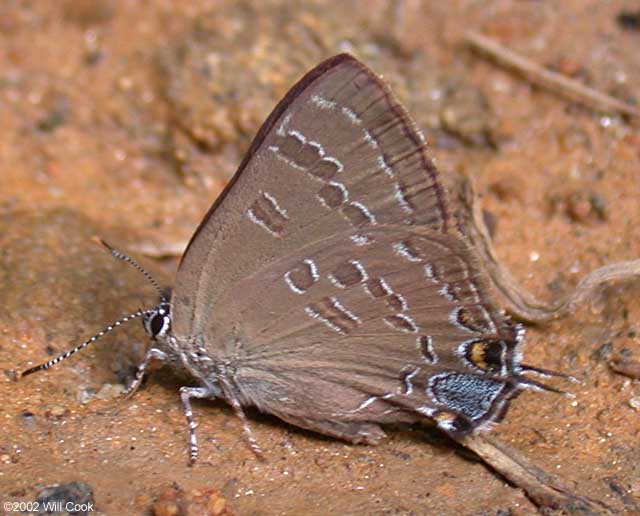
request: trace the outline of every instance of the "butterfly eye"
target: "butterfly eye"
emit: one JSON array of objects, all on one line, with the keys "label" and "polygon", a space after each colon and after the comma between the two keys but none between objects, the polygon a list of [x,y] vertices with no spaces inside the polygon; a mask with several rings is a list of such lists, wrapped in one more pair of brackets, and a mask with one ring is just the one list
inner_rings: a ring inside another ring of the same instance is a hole
[{"label": "butterfly eye", "polygon": [[162,306],[160,306],[146,317],[145,317],[143,321],[145,329],[152,338],[163,337],[168,331],[170,326],[171,320],[169,311]]},{"label": "butterfly eye", "polygon": [[152,334],[154,337],[158,335],[163,329],[165,325],[165,320],[164,316],[159,315],[155,315],[151,321],[151,326]]}]

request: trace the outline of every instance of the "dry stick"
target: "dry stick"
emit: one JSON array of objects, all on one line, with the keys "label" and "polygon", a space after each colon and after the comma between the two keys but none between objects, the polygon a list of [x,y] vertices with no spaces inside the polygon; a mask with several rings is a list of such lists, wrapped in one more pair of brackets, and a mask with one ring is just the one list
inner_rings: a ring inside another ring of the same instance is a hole
[{"label": "dry stick", "polygon": [[473,49],[487,55],[497,63],[507,68],[514,70],[520,74],[527,80],[532,83],[559,94],[571,100],[580,102],[598,111],[615,112],[631,117],[640,117],[640,110],[622,101],[593,89],[565,76],[551,71],[506,48],[491,38],[474,31],[470,31],[465,34],[464,39]]},{"label": "dry stick", "polygon": [[610,368],[614,371],[634,379],[640,379],[640,362],[620,357],[622,358],[616,358],[610,361],[609,364]]},{"label": "dry stick", "polygon": [[155,243],[146,241],[129,245],[127,249],[136,253],[138,253],[148,257],[159,259],[176,257],[180,257],[183,255],[188,243],[188,239],[181,241],[174,241],[159,243]]},{"label": "dry stick", "polygon": [[571,488],[552,475],[533,465],[523,456],[492,437],[480,434],[460,438],[458,442],[475,453],[487,464],[510,482],[523,490],[532,502],[544,512],[549,510],[558,511],[563,514],[587,516],[606,515],[611,515],[616,512],[604,503],[573,493]]}]

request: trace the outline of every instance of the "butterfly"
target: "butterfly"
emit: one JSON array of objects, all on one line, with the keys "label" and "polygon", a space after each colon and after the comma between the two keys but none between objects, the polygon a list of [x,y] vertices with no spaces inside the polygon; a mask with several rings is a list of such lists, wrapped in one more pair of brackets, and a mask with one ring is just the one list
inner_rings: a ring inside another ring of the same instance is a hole
[{"label": "butterfly", "polygon": [[[385,436],[380,424],[429,420],[454,438],[488,428],[504,416],[511,400],[525,388],[553,390],[524,374],[554,374],[522,363],[523,327],[511,321],[491,298],[488,278],[472,245],[455,224],[441,177],[429,157],[422,134],[390,90],[370,69],[350,55],[341,54],[324,61],[305,75],[285,96],[261,127],[235,175],[198,226],[182,258],[171,296],[162,295],[158,306],[130,314],[65,354],[25,371],[23,375],[51,367],[130,319],[141,317],[152,342],[128,392],[132,392],[141,384],[148,362],[159,359],[187,372],[195,383],[179,390],[190,429],[190,459],[196,461],[198,450],[191,399],[218,398],[226,400],[241,419],[251,448],[260,453],[242,408],[250,406],[296,426],[353,443],[375,444]],[[162,292],[154,279],[131,258],[110,247],[111,253],[137,267]]]}]

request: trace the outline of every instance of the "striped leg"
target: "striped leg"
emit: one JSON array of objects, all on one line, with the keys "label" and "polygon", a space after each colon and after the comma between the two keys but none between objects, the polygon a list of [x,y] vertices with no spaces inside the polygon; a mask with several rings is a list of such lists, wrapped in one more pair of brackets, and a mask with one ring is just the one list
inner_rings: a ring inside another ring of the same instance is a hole
[{"label": "striped leg", "polygon": [[138,389],[141,384],[147,367],[150,361],[155,359],[163,361],[167,359],[167,356],[165,352],[157,348],[153,348],[148,349],[142,362],[138,367],[135,378],[129,385],[123,394],[127,398],[131,396]]},{"label": "striped leg", "polygon": [[192,398],[210,398],[215,397],[215,393],[207,387],[180,387],[180,396],[184,409],[184,413],[188,423],[190,436],[190,462],[191,464],[195,463],[198,457],[198,446],[196,434],[197,423],[195,421],[190,400]]},{"label": "striped leg", "polygon": [[227,401],[230,403],[236,415],[239,417],[242,424],[244,433],[250,448],[259,460],[265,460],[260,447],[252,432],[250,425],[238,400],[234,397],[229,397]]}]

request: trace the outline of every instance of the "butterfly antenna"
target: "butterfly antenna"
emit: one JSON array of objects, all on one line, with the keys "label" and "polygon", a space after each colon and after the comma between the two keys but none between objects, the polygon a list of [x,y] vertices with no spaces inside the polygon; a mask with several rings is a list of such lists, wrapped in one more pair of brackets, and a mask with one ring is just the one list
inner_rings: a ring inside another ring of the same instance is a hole
[{"label": "butterfly antenna", "polygon": [[149,313],[149,310],[142,310],[142,309],[125,316],[111,324],[95,335],[77,346],[54,358],[46,362],[28,369],[21,373],[21,378],[39,371],[48,369],[58,363],[85,348],[106,334],[123,324],[129,321]]},{"label": "butterfly antenna", "polygon": [[94,237],[95,241],[104,246],[115,257],[127,263],[132,266],[141,273],[153,286],[159,294],[160,297],[163,302],[167,301],[165,294],[162,289],[152,275],[145,270],[136,260],[112,247],[99,237]]}]

